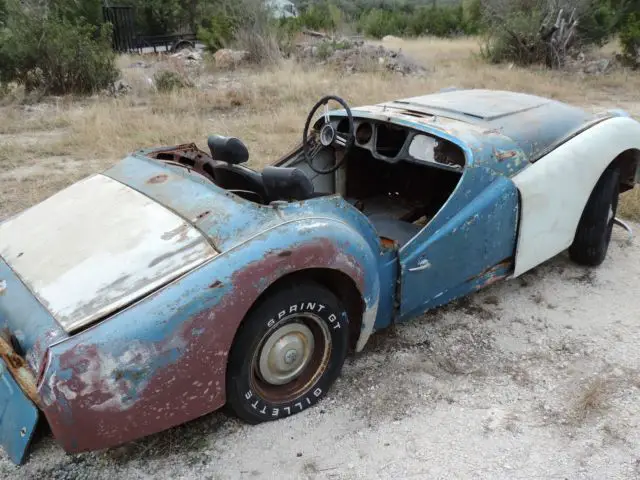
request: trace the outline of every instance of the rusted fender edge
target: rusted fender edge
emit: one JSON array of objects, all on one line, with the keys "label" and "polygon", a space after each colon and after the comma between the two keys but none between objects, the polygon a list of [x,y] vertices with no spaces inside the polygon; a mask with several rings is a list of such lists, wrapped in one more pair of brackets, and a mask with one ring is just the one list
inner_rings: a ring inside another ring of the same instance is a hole
[{"label": "rusted fender edge", "polygon": [[0,357],[5,363],[9,371],[16,382],[33,403],[40,408],[42,408],[42,402],[37,389],[36,379],[32,372],[27,365],[26,361],[14,351],[9,341],[8,341],[0,334]]},{"label": "rusted fender edge", "polygon": [[333,268],[351,277],[364,299],[365,311],[360,337],[367,338],[373,328],[380,292],[378,256],[357,229],[336,219],[316,216],[290,221],[268,230],[232,248],[159,291],[107,320],[50,347],[50,358],[40,383],[40,393],[45,404],[43,411],[58,442],[69,453],[112,447],[183,423],[220,408],[226,401],[226,373],[228,354],[238,327],[254,303],[273,283],[291,273],[311,268]]},{"label": "rusted fender edge", "polygon": [[[366,240],[366,234],[340,219],[320,216],[316,217],[302,217],[280,225],[256,236],[233,249],[251,247],[253,242],[268,242],[269,246],[264,250],[266,254],[257,264],[263,263],[269,257],[268,253],[289,250],[298,245],[318,243],[326,253],[335,250],[330,256],[335,258],[326,265],[312,263],[296,265],[290,264],[288,269],[282,269],[270,278],[258,291],[261,295],[269,286],[287,274],[314,268],[332,268],[347,274],[355,283],[362,297],[365,308],[363,312],[360,333],[355,347],[356,352],[362,351],[374,330],[374,326],[377,318],[380,296],[379,255]],[[220,256],[222,260],[229,251]],[[269,276],[262,276],[263,281]]]}]

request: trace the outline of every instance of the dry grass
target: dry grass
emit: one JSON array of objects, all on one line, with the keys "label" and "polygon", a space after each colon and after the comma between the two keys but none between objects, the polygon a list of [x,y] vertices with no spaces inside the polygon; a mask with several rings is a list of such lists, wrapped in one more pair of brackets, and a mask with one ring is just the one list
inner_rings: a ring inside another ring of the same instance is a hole
[{"label": "dry grass", "polygon": [[612,384],[606,377],[599,376],[594,379],[585,385],[579,393],[573,405],[572,418],[577,421],[582,421],[591,415],[596,414],[604,410],[608,405],[608,401],[611,394]]},{"label": "dry grass", "polygon": [[621,217],[633,219],[637,221],[640,220],[640,189],[636,188],[633,190],[628,192],[621,195],[619,208],[618,211]]},{"label": "dry grass", "polygon": [[[87,100],[59,99],[53,105],[25,114],[23,107],[16,105],[0,108],[0,140],[6,150],[0,157],[0,172],[15,168],[16,163],[46,165],[49,156],[69,155],[76,159],[92,159],[91,165],[78,173],[89,173],[91,168],[102,169],[131,150],[144,146],[194,141],[203,146],[210,133],[232,134],[241,137],[250,147],[253,166],[259,166],[275,159],[300,139],[304,118],[317,98],[329,93],[340,95],[353,105],[374,103],[395,98],[423,94],[449,86],[504,89],[529,92],[597,108],[621,107],[640,115],[640,75],[622,72],[602,77],[581,77],[544,70],[488,65],[478,58],[479,44],[476,38],[454,40],[428,39],[400,41],[396,46],[432,71],[424,77],[402,77],[385,73],[347,75],[333,70],[307,69],[289,62],[264,70],[247,70],[232,72],[216,72],[206,64],[198,74],[200,84],[211,85],[205,89],[191,89],[162,94],[156,94],[147,82],[154,69],[125,68],[135,62],[154,63],[155,57],[122,56],[118,61],[126,79],[133,87],[134,93],[124,98],[115,99],[99,98]],[[53,193],[53,189],[37,181],[23,180],[19,186],[5,176],[0,176],[0,195],[4,196],[10,191],[19,197],[9,205],[0,199],[0,216]],[[623,197],[622,212],[640,219],[640,195],[637,190]],[[51,183],[56,188],[75,177],[67,175]],[[45,135],[48,131],[64,129],[63,135]]]}]

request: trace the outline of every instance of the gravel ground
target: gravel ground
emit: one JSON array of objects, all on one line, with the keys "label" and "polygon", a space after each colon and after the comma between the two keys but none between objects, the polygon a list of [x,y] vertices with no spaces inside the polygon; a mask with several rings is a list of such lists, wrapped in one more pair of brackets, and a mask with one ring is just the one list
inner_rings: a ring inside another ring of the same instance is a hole
[{"label": "gravel ground", "polygon": [[316,407],[288,419],[250,427],[219,412],[177,428],[116,449],[73,456],[66,455],[46,431],[37,437],[27,464],[16,468],[0,455],[0,478],[67,479],[139,479],[150,478],[196,479],[259,478],[295,479],[462,478],[627,479],[640,478],[640,404],[637,400],[640,387],[640,352],[635,344],[640,336],[635,283],[640,274],[640,240],[629,243],[625,233],[616,227],[608,259],[599,269],[589,270],[572,265],[565,253],[518,279],[500,284],[449,306],[375,336],[364,352],[348,359],[342,376],[326,399]]}]

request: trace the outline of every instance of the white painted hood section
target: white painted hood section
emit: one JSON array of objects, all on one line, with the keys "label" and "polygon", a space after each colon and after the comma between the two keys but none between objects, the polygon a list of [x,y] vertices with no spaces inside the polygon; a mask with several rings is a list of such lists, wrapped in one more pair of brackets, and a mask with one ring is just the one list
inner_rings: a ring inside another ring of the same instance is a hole
[{"label": "white painted hood section", "polygon": [[76,183],[39,204],[0,224],[0,254],[16,273],[67,332],[71,332],[119,309],[160,287],[215,256],[216,252],[199,232],[180,217],[142,194],[106,176],[96,175]]}]

